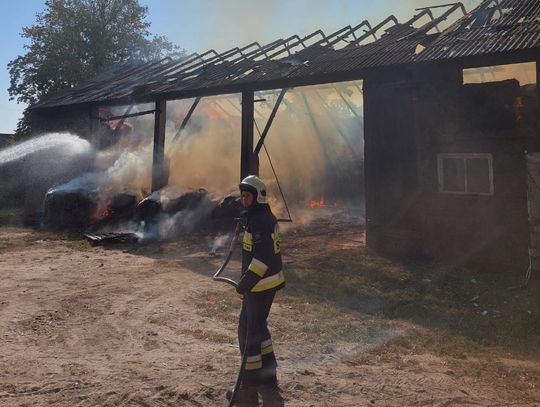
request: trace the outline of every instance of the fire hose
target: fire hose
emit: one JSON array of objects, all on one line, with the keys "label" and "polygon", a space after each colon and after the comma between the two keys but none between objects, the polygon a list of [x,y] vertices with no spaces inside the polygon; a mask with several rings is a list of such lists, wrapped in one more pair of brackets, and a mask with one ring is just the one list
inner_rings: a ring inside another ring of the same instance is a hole
[{"label": "fire hose", "polygon": [[[235,245],[242,229],[241,219],[237,219],[234,235],[232,237],[227,256],[221,266],[213,276],[213,281],[220,281],[231,285],[236,289],[239,284],[230,278],[219,276],[226,268],[233,254]],[[247,320],[245,344],[242,354],[241,364],[234,387],[229,398],[229,392],[227,395],[229,402],[228,407],[232,407],[243,379],[244,368],[246,364],[248,355],[248,335],[250,327],[249,324],[249,316]],[[247,301],[246,303],[246,309],[247,307]]]},{"label": "fire hose", "polygon": [[220,275],[226,268],[232,256],[234,249],[234,247],[237,241],[242,227],[239,218],[236,225],[234,234],[231,240],[228,253],[226,258],[221,266],[213,276],[213,280],[217,281],[221,281],[233,286],[236,290],[238,283],[231,279],[226,277],[221,277]]}]

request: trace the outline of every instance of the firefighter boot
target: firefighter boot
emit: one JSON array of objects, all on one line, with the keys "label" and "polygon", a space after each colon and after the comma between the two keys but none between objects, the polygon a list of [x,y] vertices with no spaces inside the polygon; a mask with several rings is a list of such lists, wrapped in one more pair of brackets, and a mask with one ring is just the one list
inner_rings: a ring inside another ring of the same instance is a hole
[{"label": "firefighter boot", "polygon": [[[253,386],[241,386],[238,390],[236,395],[235,400],[233,405],[239,407],[259,407],[257,388]],[[233,389],[229,389],[226,394],[226,398],[230,401],[231,397],[232,397]]]},{"label": "firefighter boot", "polygon": [[263,407],[283,407],[285,406],[283,397],[280,393],[279,387],[275,384],[267,384],[258,387],[258,391],[262,397]]}]

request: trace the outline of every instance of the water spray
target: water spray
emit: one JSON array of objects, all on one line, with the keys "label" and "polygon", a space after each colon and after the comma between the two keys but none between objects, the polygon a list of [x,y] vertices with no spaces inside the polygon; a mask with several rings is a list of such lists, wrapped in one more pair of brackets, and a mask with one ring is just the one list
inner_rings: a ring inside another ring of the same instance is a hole
[{"label": "water spray", "polygon": [[34,154],[46,151],[53,151],[55,154],[61,152],[65,155],[89,154],[92,150],[92,146],[88,141],[70,133],[53,133],[31,139],[7,148],[0,150],[0,165],[2,165],[25,159]]}]

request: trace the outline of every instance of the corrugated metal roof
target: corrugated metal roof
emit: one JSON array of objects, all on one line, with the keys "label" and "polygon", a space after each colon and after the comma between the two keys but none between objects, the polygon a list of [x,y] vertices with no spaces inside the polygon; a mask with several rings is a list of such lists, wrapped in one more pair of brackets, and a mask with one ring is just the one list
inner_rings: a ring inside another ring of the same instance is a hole
[{"label": "corrugated metal roof", "polygon": [[492,55],[534,49],[540,47],[540,0],[492,0],[483,2],[478,8],[461,19],[442,33],[427,49],[418,56],[417,61],[429,61],[460,58],[488,54]]},{"label": "corrugated metal roof", "polygon": [[[320,29],[302,38],[296,35],[264,45],[253,43],[241,48],[234,48],[220,54],[212,50],[200,55],[194,54],[181,60],[166,59],[143,64],[126,64],[112,68],[92,79],[33,106],[33,110],[84,103],[105,104],[151,101],[162,97],[167,99],[237,92],[242,89],[264,89],[271,85],[275,87],[294,86],[305,82],[326,83],[341,80],[360,79],[367,70],[390,66],[487,54],[511,52],[540,47],[540,0],[485,0],[479,7],[467,14],[461,3],[417,9],[418,13],[405,23],[400,23],[392,16],[373,27],[366,20],[354,27],[347,26],[327,36]],[[433,33],[440,23],[449,18],[457,19],[464,14],[462,18],[441,33]],[[419,43],[427,47],[417,55]],[[435,17],[434,9],[443,10]],[[366,43],[372,37],[377,39]]]}]

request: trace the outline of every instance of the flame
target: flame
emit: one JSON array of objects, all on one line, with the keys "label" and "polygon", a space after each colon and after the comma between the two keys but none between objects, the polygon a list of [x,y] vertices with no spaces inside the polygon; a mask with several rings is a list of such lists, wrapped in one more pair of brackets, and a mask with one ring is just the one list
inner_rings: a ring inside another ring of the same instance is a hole
[{"label": "flame", "polygon": [[318,200],[310,200],[310,201],[307,205],[313,208],[314,207],[320,207],[325,206],[325,202],[323,197],[322,197]]},{"label": "flame", "polygon": [[116,131],[118,126],[118,125],[122,124],[119,130],[129,131],[133,131],[133,125],[126,118],[123,122],[121,119],[115,119],[117,120],[112,120],[108,121],[108,124],[110,128],[114,131]]},{"label": "flame", "polygon": [[[107,120],[106,124],[109,126],[111,130],[116,131],[122,131],[128,133],[133,131],[133,126],[129,120],[129,118],[122,119],[108,120],[113,115],[111,109],[104,107],[100,107],[98,110],[98,117],[101,119]],[[117,126],[121,124],[121,127],[117,130]]]},{"label": "flame", "polygon": [[105,219],[110,216],[112,212],[109,208],[109,207],[112,203],[113,202],[109,199],[110,200],[102,201],[98,206],[98,208],[92,217],[93,220],[100,220]]},{"label": "flame", "polygon": [[109,207],[112,203],[112,201],[111,200],[107,200],[105,207],[101,213],[101,218],[103,219],[108,217],[111,215],[111,211],[109,208]]}]

